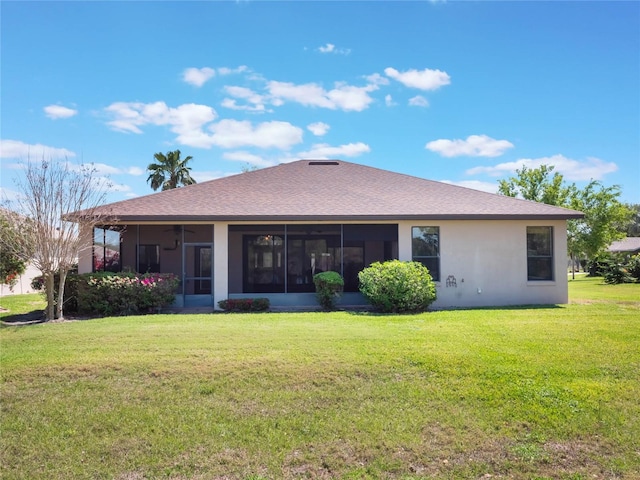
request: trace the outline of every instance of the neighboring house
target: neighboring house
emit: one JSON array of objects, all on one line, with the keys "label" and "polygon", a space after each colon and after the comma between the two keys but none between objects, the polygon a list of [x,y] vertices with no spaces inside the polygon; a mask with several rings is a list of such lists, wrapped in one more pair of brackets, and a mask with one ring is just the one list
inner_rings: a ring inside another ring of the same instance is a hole
[{"label": "neighboring house", "polygon": [[622,253],[627,254],[630,256],[640,254],[640,237],[627,237],[621,240],[612,242],[608,249],[609,252],[616,253]]},{"label": "neighboring house", "polygon": [[578,211],[492,194],[338,160],[326,161],[302,160],[106,205],[103,210],[115,218],[112,225],[94,231],[94,256],[84,255],[79,262],[80,273],[105,265],[138,272],[173,272],[182,279],[177,302],[179,306],[213,305],[226,298],[268,297],[274,306],[315,306],[313,274],[326,270],[336,270],[346,279],[342,305],[354,305],[366,303],[358,291],[357,273],[373,262],[393,259],[421,261],[429,268],[438,286],[435,308],[530,304],[567,303],[567,259],[566,220],[584,216]]},{"label": "neighboring house", "polygon": [[16,284],[11,287],[8,285],[0,284],[0,296],[3,296],[17,294],[36,293],[37,291],[32,288],[31,283],[34,278],[40,276],[41,274],[39,270],[31,264],[27,264],[26,268],[24,273],[18,277]]}]

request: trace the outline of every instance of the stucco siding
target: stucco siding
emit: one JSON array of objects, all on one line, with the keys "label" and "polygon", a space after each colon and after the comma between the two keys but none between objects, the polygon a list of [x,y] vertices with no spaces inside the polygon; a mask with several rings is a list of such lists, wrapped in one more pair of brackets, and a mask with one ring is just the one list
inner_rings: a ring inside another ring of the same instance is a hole
[{"label": "stucco siding", "polygon": [[[410,238],[412,226],[440,226],[440,257],[441,279],[437,286],[438,300],[433,304],[434,308],[567,303],[566,246],[566,221],[458,221],[420,222],[400,222],[401,239]],[[550,281],[527,281],[527,257],[526,236],[527,226],[552,226],[554,234],[554,279]],[[411,244],[403,241],[400,248],[402,260],[411,260]]]}]

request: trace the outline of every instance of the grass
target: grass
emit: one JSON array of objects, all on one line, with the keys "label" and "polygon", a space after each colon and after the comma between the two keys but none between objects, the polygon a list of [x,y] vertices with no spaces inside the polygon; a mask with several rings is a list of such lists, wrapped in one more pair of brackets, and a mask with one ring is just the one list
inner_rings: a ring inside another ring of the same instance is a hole
[{"label": "grass", "polygon": [[640,285],[603,286],[600,279],[580,278],[570,282],[571,304],[564,306],[431,312],[419,315],[393,316],[347,313],[293,313],[142,316],[0,328],[1,396],[0,476],[4,479],[108,478],[233,479],[327,478],[360,479],[492,478],[577,480],[640,477]]}]

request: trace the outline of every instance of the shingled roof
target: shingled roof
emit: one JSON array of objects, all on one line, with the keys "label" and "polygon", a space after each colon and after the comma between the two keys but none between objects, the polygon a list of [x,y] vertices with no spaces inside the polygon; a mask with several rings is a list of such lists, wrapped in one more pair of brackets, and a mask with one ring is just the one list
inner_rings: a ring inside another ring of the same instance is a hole
[{"label": "shingled roof", "polygon": [[354,220],[359,221],[417,219],[445,220],[456,219],[558,219],[581,218],[582,214],[576,211],[484,192],[339,160],[301,160],[288,163],[105,205],[104,212],[117,218],[119,223],[159,221],[168,222],[209,221],[285,221],[323,220],[338,221]]}]

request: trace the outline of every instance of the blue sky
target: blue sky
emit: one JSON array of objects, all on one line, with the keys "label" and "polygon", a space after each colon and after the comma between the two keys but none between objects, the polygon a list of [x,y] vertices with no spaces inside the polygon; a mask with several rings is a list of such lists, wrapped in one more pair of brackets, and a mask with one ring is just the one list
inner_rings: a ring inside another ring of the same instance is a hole
[{"label": "blue sky", "polygon": [[19,2],[1,1],[1,184],[5,197],[15,196],[13,178],[20,175],[20,161],[43,158],[94,164],[111,181],[110,202],[151,193],[145,170],[154,153],[180,149],[183,156],[192,155],[193,178],[202,181],[236,173],[249,166],[264,167],[303,158],[334,158],[488,191],[497,190],[497,180],[514,174],[516,167],[549,164],[579,186],[592,179],[622,186],[624,202],[640,203],[640,2],[338,2],[261,2]]}]

